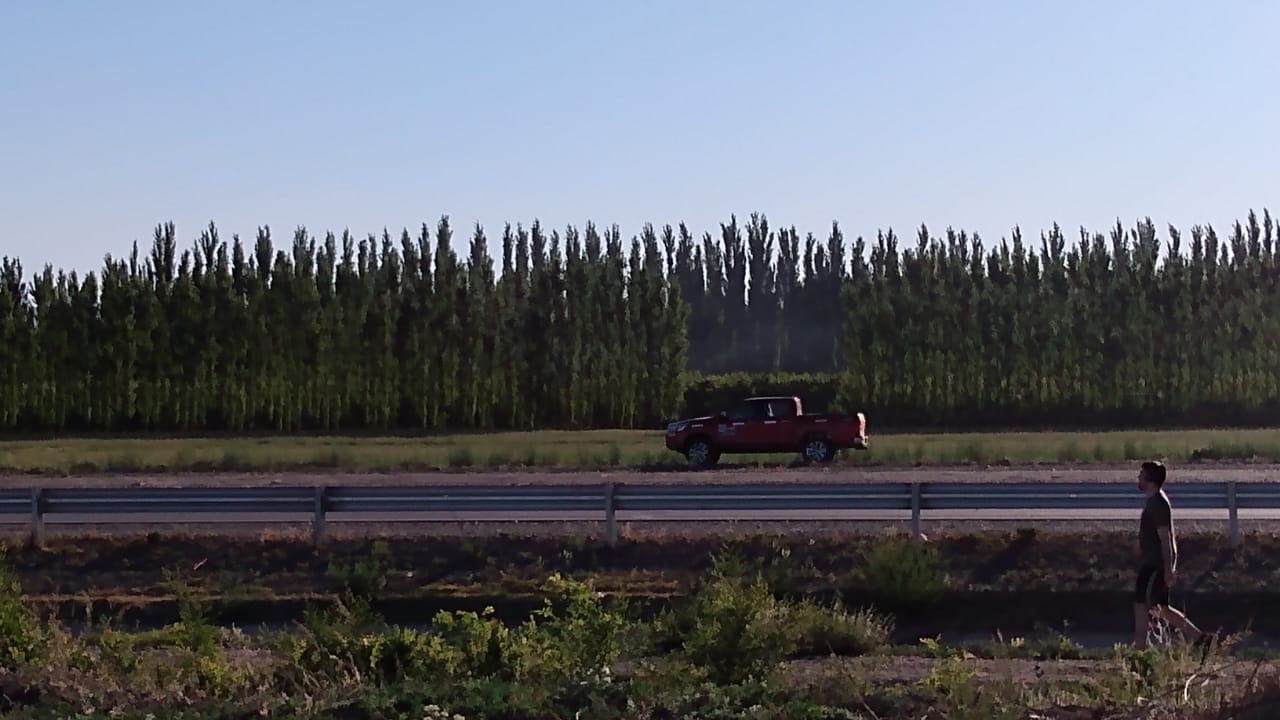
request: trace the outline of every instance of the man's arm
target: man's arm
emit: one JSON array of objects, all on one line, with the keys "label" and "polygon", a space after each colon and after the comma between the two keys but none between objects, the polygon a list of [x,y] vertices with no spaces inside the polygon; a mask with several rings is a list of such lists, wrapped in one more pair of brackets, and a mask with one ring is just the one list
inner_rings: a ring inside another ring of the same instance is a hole
[{"label": "man's arm", "polygon": [[1170,525],[1162,525],[1157,528],[1157,533],[1160,539],[1160,545],[1163,562],[1163,572],[1166,586],[1171,587],[1174,585],[1175,579],[1172,557],[1172,537]]}]

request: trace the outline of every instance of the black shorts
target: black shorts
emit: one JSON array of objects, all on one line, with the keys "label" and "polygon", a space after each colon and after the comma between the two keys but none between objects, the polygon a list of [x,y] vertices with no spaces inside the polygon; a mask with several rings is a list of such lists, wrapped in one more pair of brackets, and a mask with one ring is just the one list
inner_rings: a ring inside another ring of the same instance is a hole
[{"label": "black shorts", "polygon": [[1134,601],[1151,606],[1159,605],[1168,606],[1170,602],[1170,593],[1163,577],[1163,569],[1156,567],[1144,566],[1138,572],[1135,585]]}]

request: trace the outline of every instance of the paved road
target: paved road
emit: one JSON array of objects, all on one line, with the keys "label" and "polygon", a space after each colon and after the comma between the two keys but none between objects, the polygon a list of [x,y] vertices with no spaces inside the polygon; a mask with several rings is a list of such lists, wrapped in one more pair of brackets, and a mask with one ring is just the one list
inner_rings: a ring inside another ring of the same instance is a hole
[{"label": "paved road", "polygon": [[[780,511],[772,512],[618,512],[619,526],[627,537],[720,536],[739,534],[879,534],[891,529],[906,531],[910,529],[910,513],[899,511]],[[330,513],[327,533],[334,537],[392,534],[402,536],[458,536],[481,537],[513,532],[533,536],[595,535],[602,531],[601,513],[516,512],[487,516],[476,513],[381,513],[374,516]],[[50,535],[130,535],[153,531],[198,535],[310,535],[310,514],[168,514],[162,515],[133,513],[109,517],[77,515],[46,516],[46,532]],[[1136,531],[1137,513],[1123,510],[1059,511],[926,511],[920,528],[931,537],[960,533],[1012,531],[1030,525],[1043,532],[1083,534]],[[1205,532],[1217,534],[1227,532],[1226,512],[1185,510],[1177,515],[1180,533]],[[1280,511],[1241,510],[1239,523],[1244,532],[1272,534],[1280,530]],[[27,519],[20,516],[0,517],[0,531],[17,536],[28,532]]]},{"label": "paved road", "polygon": [[[719,511],[617,512],[617,522],[753,522],[770,521],[793,522],[820,522],[841,521],[894,523],[910,521],[910,511],[876,510],[779,510],[775,511]],[[327,522],[376,524],[391,523],[466,522],[503,523],[537,522],[568,523],[603,522],[602,512],[517,511],[504,513],[448,512],[327,513]],[[178,524],[182,523],[267,525],[289,523],[311,523],[310,513],[120,513],[111,515],[63,514],[45,516],[46,525]],[[1106,522],[1137,522],[1137,510],[929,510],[921,518],[931,522]],[[1178,510],[1178,521],[1227,521],[1226,510]],[[1280,522],[1280,510],[1247,510],[1239,510],[1240,521]],[[24,525],[30,523],[29,517],[0,515],[0,524]]]}]

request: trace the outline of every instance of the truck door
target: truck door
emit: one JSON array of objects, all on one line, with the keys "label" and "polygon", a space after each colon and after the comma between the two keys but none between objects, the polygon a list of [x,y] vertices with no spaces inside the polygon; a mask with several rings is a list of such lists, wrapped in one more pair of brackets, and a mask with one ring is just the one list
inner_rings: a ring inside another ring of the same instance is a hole
[{"label": "truck door", "polygon": [[718,445],[724,450],[734,452],[751,452],[753,447],[753,436],[758,435],[759,417],[762,412],[755,403],[744,403],[729,410],[726,416],[717,418],[717,427]]},{"label": "truck door", "polygon": [[771,452],[771,448],[777,441],[775,437],[778,431],[777,424],[779,420],[774,414],[770,401],[763,399],[757,399],[746,403],[746,417],[741,426],[737,427],[738,441],[741,451],[751,453]]},{"label": "truck door", "polygon": [[787,399],[772,399],[767,401],[761,401],[765,403],[764,415],[754,443],[761,448],[761,452],[792,452],[798,442],[795,402]]}]

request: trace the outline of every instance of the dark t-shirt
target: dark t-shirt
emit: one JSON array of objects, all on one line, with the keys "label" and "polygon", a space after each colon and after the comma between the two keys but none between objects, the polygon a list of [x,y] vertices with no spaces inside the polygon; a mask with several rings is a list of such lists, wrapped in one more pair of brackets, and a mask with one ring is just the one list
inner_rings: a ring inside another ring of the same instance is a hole
[{"label": "dark t-shirt", "polygon": [[1147,500],[1140,518],[1139,538],[1142,561],[1144,566],[1162,569],[1164,564],[1161,542],[1157,530],[1161,527],[1168,527],[1171,535],[1172,553],[1171,559],[1175,570],[1177,559],[1177,546],[1172,523],[1170,502],[1166,494],[1161,490]]}]

